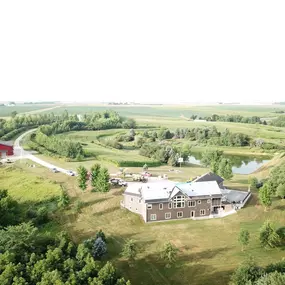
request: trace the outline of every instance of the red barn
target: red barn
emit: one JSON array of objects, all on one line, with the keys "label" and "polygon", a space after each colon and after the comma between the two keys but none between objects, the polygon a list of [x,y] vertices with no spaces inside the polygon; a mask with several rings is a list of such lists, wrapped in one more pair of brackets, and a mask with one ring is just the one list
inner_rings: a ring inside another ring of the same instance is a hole
[{"label": "red barn", "polygon": [[6,156],[10,156],[14,154],[13,143],[8,142],[4,142],[0,141],[0,158],[6,158]]}]

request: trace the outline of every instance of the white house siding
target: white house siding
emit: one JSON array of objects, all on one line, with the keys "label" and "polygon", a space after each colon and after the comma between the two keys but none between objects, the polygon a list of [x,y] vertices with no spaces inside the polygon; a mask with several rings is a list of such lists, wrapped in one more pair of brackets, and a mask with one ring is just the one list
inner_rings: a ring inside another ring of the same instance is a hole
[{"label": "white house siding", "polygon": [[146,207],[142,199],[139,197],[135,195],[128,194],[124,194],[124,207],[129,210],[135,213],[142,215],[144,218],[145,220],[146,212]]}]

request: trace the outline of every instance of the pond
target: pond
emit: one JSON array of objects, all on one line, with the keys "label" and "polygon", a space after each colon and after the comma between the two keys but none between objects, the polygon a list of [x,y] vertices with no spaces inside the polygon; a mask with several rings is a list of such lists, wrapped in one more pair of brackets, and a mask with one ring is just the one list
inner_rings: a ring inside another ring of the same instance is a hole
[{"label": "pond", "polygon": [[[250,174],[257,170],[263,165],[269,161],[270,161],[270,157],[247,156],[229,155],[223,155],[226,157],[230,159],[233,165],[233,166],[232,170],[234,174]],[[199,165],[201,165],[201,162],[202,154],[198,153],[193,153],[189,158],[188,163]]]}]

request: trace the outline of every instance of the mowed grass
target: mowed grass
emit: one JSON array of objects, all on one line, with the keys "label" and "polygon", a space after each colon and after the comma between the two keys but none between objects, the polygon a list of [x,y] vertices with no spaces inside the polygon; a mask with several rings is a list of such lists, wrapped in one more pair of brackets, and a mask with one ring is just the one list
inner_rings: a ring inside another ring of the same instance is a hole
[{"label": "mowed grass", "polygon": [[[16,166],[11,166],[7,167],[0,167],[0,189],[7,189],[10,195],[19,202],[25,202],[29,201],[31,202],[38,203],[50,200],[59,196],[61,192],[60,185],[51,180],[33,174],[28,171],[25,171],[20,168]],[[23,167],[25,164],[23,160]]]},{"label": "mowed grass", "polygon": [[[285,220],[284,210],[285,202],[280,200],[274,199],[271,209],[266,213],[258,203],[255,192],[248,205],[236,214],[220,219],[212,219],[196,221],[186,220],[153,223],[145,224],[138,215],[120,208],[120,201],[122,197],[123,189],[113,189],[108,193],[93,193],[89,191],[83,192],[78,189],[76,178],[59,173],[53,173],[38,165],[34,168],[28,168],[26,164],[17,162],[9,180],[14,180],[13,185],[21,182],[17,180],[14,174],[21,173],[19,179],[23,180],[23,176],[29,176],[29,188],[33,189],[35,183],[30,181],[38,181],[40,175],[49,184],[51,183],[56,186],[62,185],[72,197],[72,203],[68,209],[57,216],[62,230],[68,231],[74,240],[78,242],[93,236],[101,228],[108,236],[108,254],[107,259],[111,260],[120,270],[125,277],[131,280],[132,284],[162,284],[177,284],[210,285],[227,284],[233,271],[239,264],[250,256],[253,256],[258,264],[265,265],[280,260],[285,254],[282,249],[264,250],[260,245],[258,239],[258,231],[264,221],[269,220],[274,223],[276,227],[284,226]],[[170,166],[154,168],[148,170],[155,175],[167,173],[170,179],[180,181],[205,173],[207,169],[191,165],[190,167],[174,168],[175,171],[169,172]],[[168,270],[158,256],[163,245],[167,241],[172,242],[179,250],[177,261],[173,267]],[[129,267],[127,262],[121,257],[120,253],[125,242],[129,238],[135,239],[139,248],[139,252],[134,267]],[[243,253],[237,239],[237,235],[241,228],[249,229],[251,236],[250,244]],[[230,183],[226,181],[226,185],[234,185],[240,189],[247,189],[248,175],[235,175]],[[73,203],[78,200],[84,201],[84,206],[78,214],[73,210]],[[278,157],[279,161],[283,161],[284,157]],[[132,167],[133,171],[142,169]],[[269,167],[262,171],[269,171]],[[0,174],[5,174],[10,176],[9,172]]]},{"label": "mowed grass", "polygon": [[[227,284],[232,272],[239,264],[250,256],[253,256],[258,264],[263,265],[281,260],[285,252],[280,249],[264,250],[260,245],[258,239],[258,231],[265,220],[270,220],[277,226],[284,226],[285,220],[284,211],[285,205],[283,201],[274,201],[272,209],[266,213],[257,203],[255,194],[248,205],[236,214],[220,219],[213,219],[196,221],[186,220],[153,223],[145,224],[139,216],[119,207],[119,203],[122,198],[120,190],[111,190],[108,194],[92,193],[78,193],[78,198],[86,203],[80,214],[68,214],[62,217],[61,221],[66,230],[70,232],[75,241],[81,241],[94,235],[101,228],[108,236],[108,256],[119,268],[126,278],[130,279],[133,284],[178,284],[209,285]],[[179,250],[177,261],[172,269],[167,269],[158,256],[163,244],[168,241],[172,242]],[[120,255],[121,250],[126,240],[131,238],[135,240],[139,248],[139,253],[134,267],[129,267],[127,263]],[[238,234],[241,228],[249,229],[251,236],[251,242],[243,253],[237,239]]]}]

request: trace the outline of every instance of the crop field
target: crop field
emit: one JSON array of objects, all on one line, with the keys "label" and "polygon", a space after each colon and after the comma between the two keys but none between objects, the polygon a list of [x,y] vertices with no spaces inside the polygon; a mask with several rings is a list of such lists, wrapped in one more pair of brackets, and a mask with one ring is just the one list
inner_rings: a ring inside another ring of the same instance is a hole
[{"label": "crop field", "polygon": [[234,114],[246,116],[274,117],[277,115],[275,111],[285,110],[285,106],[280,105],[256,106],[230,105],[218,105],[202,106],[193,105],[195,106],[175,105],[162,105],[152,106],[148,105],[134,106],[125,106],[103,105],[65,105],[61,107],[53,110],[54,113],[61,113],[67,110],[71,114],[79,114],[95,112],[110,109],[117,111],[120,115],[134,117],[140,116],[145,117],[166,117],[177,118],[181,116],[189,117],[192,115],[205,116],[209,116],[213,114],[223,115],[230,114]]},{"label": "crop field", "polygon": [[28,105],[30,104],[20,104],[22,105],[10,106],[0,106],[0,117],[8,117],[12,114],[11,113],[15,111],[20,114],[30,112],[46,109],[51,107],[51,105],[46,105],[34,104]]},{"label": "crop field", "polygon": [[[113,189],[108,193],[101,193],[83,192],[77,188],[76,178],[48,172],[43,167],[27,168],[26,164],[17,163],[15,168],[20,168],[20,174],[29,176],[30,185],[32,188],[39,175],[44,179],[53,180],[56,187],[60,183],[73,197],[72,201],[80,200],[85,203],[80,212],[76,213],[72,210],[73,204],[65,211],[58,215],[58,221],[61,225],[61,229],[67,230],[75,241],[81,241],[94,235],[100,228],[106,233],[108,240],[108,256],[119,268],[124,275],[131,280],[133,284],[147,285],[151,284],[172,285],[177,284],[210,285],[227,284],[232,271],[237,267],[239,263],[252,256],[258,264],[265,265],[282,259],[284,252],[280,249],[263,250],[260,245],[258,239],[258,230],[265,220],[270,220],[278,227],[284,225],[285,221],[284,210],[284,201],[274,200],[271,209],[267,212],[258,204],[255,193],[247,206],[236,214],[220,219],[213,219],[196,221],[186,220],[152,223],[146,224],[135,214],[120,208],[122,189]],[[172,242],[179,250],[177,261],[172,268],[167,269],[159,257],[159,252],[166,241]],[[130,267],[120,254],[124,242],[130,238],[134,239],[139,247],[139,252],[134,267]],[[193,167],[182,168],[180,173],[169,173],[170,179],[179,179],[183,180],[183,176],[193,176],[204,172],[206,170]],[[251,241],[243,253],[237,239],[240,228],[249,229],[251,236]],[[247,176],[234,176],[232,183],[247,187]],[[154,168],[149,171],[158,173],[158,169]],[[167,165],[163,169],[167,171]]]}]

